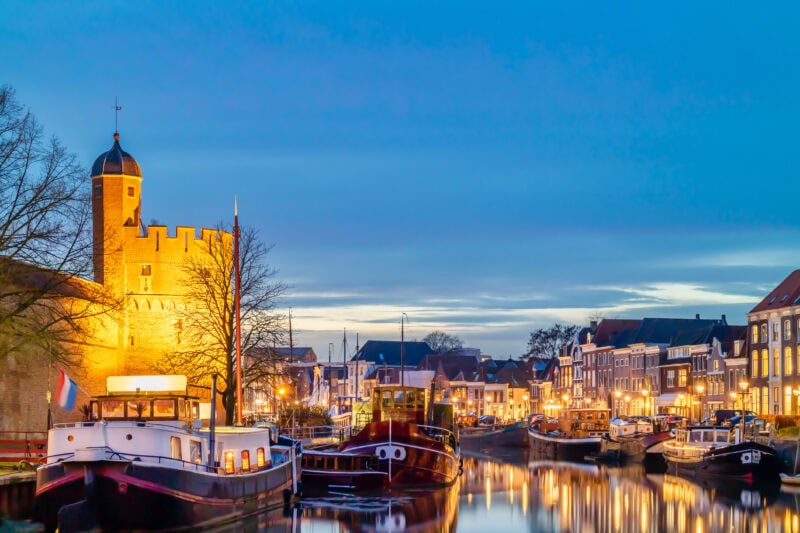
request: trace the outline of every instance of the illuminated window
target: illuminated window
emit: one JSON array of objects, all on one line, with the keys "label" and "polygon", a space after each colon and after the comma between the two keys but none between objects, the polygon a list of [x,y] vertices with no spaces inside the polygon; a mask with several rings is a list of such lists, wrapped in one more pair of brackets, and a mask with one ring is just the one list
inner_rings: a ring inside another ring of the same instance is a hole
[{"label": "illuminated window", "polygon": [[141,265],[141,275],[144,276],[150,276],[151,274],[151,265],[149,264],[145,264]]},{"label": "illuminated window", "polygon": [[260,468],[264,466],[265,466],[266,462],[265,457],[265,453],[264,448],[258,448],[257,451],[257,466]]},{"label": "illuminated window", "polygon": [[170,439],[171,454],[171,458],[180,460],[182,459],[181,442],[180,438],[176,436],[172,436]]},{"label": "illuminated window", "polygon": [[759,341],[759,329],[758,325],[754,324],[751,329],[752,333],[752,342],[754,343],[758,343]]},{"label": "illuminated window", "polygon": [[761,356],[761,377],[765,377],[769,376],[769,372],[768,365],[769,367],[768,353],[768,349],[762,349]]},{"label": "illuminated window", "polygon": [[688,374],[687,369],[683,368],[685,369],[679,369],[679,381],[678,385],[681,387],[685,387],[687,384],[687,380]]},{"label": "illuminated window", "polygon": [[751,364],[752,374],[753,378],[758,376],[758,350],[753,350],[752,353],[752,359]]},{"label": "illuminated window", "polygon": [[767,327],[766,323],[762,323],[764,324],[761,324],[761,336],[762,342],[766,342],[768,338],[767,335]]},{"label": "illuminated window", "polygon": [[225,473],[230,474],[234,472],[234,451],[226,451],[224,455],[225,461],[224,463]]},{"label": "illuminated window", "polygon": [[103,418],[124,418],[124,410],[125,406],[123,401],[119,400],[103,400],[101,406],[102,404],[102,409],[101,413]]},{"label": "illuminated window", "polygon": [[779,325],[777,322],[773,322],[772,325],[772,340],[775,341],[779,340]]},{"label": "illuminated window", "polygon": [[249,471],[250,467],[249,450],[243,450],[241,453],[241,460],[242,470],[245,471]]},{"label": "illuminated window", "polygon": [[675,386],[675,370],[668,370],[667,373],[667,387],[671,388]]},{"label": "illuminated window", "polygon": [[779,351],[776,347],[776,349],[773,349],[773,371],[772,375],[777,377],[780,373],[780,356]]},{"label": "illuminated window", "polygon": [[783,340],[791,340],[791,321],[789,320],[784,320],[784,325]]},{"label": "illuminated window", "polygon": [[784,375],[788,376],[792,374],[792,366],[793,360],[792,355],[792,351],[791,347],[784,347]]},{"label": "illuminated window", "polygon": [[149,418],[151,415],[151,407],[149,401],[134,400],[136,401],[129,401],[127,408],[127,417]]},{"label": "illuminated window", "polygon": [[202,463],[202,442],[195,440],[190,440],[190,462],[199,464]]}]

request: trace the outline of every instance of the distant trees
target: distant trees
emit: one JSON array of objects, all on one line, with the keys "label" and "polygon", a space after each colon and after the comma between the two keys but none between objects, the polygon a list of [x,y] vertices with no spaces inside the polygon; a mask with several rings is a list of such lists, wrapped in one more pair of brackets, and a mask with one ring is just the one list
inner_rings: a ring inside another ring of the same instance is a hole
[{"label": "distant trees", "polygon": [[452,350],[461,349],[463,345],[462,341],[457,336],[448,334],[439,330],[435,330],[424,337],[422,341],[427,343],[435,353],[443,353]]},{"label": "distant trees", "polygon": [[17,101],[15,91],[9,86],[0,86],[0,361],[14,354],[44,353],[63,364],[70,364],[69,347],[86,336],[84,318],[107,312],[119,303],[109,300],[100,287],[86,280],[92,277],[92,250],[90,184],[87,173],[77,162],[75,155],[67,152],[55,137],[46,137],[34,116]]},{"label": "distant trees", "polygon": [[[178,342],[174,350],[168,352],[157,366],[159,372],[186,375],[189,385],[210,391],[212,374],[218,374],[217,389],[226,412],[226,425],[234,421],[236,378],[235,313],[234,302],[233,253],[230,235],[220,232],[220,237],[207,242],[207,253],[187,259],[183,267],[184,275],[185,307],[177,312]],[[266,380],[274,380],[276,372],[276,355],[272,347],[282,342],[284,338],[283,315],[277,312],[277,303],[287,287],[275,279],[277,272],[266,262],[270,249],[259,240],[256,231],[251,228],[242,228],[240,240],[240,256],[242,300],[240,305],[243,390],[251,383]],[[245,356],[258,353],[257,357]]]},{"label": "distant trees", "polygon": [[563,346],[569,343],[574,337],[579,328],[577,325],[570,325],[554,324],[552,327],[539,329],[530,333],[527,345],[527,352],[521,356],[524,360],[529,360],[534,357],[545,358],[554,358],[558,356]]}]

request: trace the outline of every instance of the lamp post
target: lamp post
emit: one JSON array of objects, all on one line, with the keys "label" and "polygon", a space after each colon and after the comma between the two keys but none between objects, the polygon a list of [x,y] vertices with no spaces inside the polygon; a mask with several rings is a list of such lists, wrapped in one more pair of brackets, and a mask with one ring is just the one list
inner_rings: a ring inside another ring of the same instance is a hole
[{"label": "lamp post", "polygon": [[701,383],[694,386],[697,392],[698,402],[698,420],[702,420],[703,416],[703,410],[702,395],[704,391],[704,385]]},{"label": "lamp post", "polygon": [[649,390],[644,388],[641,392],[643,397],[644,406],[643,407],[643,415],[648,416],[650,416],[649,403]]}]

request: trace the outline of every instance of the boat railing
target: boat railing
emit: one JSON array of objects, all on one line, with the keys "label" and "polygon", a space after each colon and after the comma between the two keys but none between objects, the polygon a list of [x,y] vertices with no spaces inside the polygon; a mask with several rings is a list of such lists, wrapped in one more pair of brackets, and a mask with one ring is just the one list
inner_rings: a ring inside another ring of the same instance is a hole
[{"label": "boat railing", "polygon": [[428,436],[437,440],[442,443],[447,445],[455,449],[457,446],[457,440],[454,433],[451,431],[442,427],[425,425],[418,425],[422,432]]},{"label": "boat railing", "polygon": [[294,439],[308,442],[317,439],[325,439],[331,441],[342,442],[348,439],[352,436],[352,428],[349,426],[328,425],[324,426],[288,427],[284,427],[280,429],[281,434],[286,435]]}]

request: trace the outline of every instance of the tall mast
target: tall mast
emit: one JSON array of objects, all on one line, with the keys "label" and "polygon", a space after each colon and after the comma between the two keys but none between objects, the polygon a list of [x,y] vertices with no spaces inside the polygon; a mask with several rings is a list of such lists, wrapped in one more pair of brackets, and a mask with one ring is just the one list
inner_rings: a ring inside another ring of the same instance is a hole
[{"label": "tall mast", "polygon": [[240,332],[241,328],[240,314],[241,286],[239,256],[239,236],[238,213],[238,200],[235,195],[234,218],[234,266],[235,288],[235,334],[236,356],[236,421],[239,425],[242,421],[242,405],[243,401],[242,392],[242,376],[241,353],[241,336]]},{"label": "tall mast", "polygon": [[292,324],[292,320],[291,307],[289,310],[289,337],[290,343],[289,362],[293,364],[293,337]]},{"label": "tall mast", "polygon": [[401,380],[400,382],[401,386],[404,386],[404,326],[404,322],[403,320],[406,315],[405,313],[401,313],[401,344],[400,349],[401,371]]},{"label": "tall mast", "polygon": [[358,381],[359,375],[358,368],[359,360],[358,362],[359,340],[359,336],[357,332],[356,351],[355,358],[355,385],[354,398],[357,400],[359,397],[358,390],[359,392],[358,385]]},{"label": "tall mast", "polygon": [[345,385],[344,390],[344,396],[348,395],[347,370],[347,345],[346,332],[346,328],[344,328],[343,343],[343,373],[342,377]]}]

